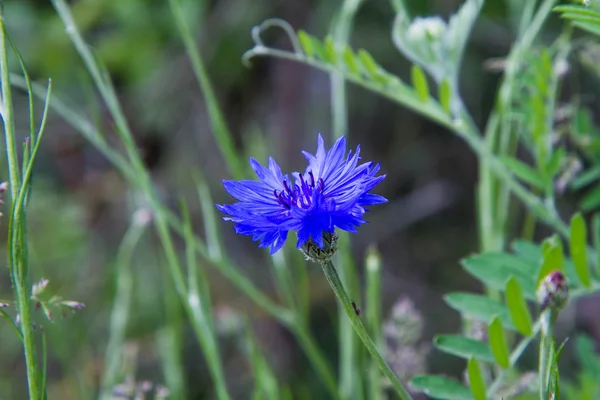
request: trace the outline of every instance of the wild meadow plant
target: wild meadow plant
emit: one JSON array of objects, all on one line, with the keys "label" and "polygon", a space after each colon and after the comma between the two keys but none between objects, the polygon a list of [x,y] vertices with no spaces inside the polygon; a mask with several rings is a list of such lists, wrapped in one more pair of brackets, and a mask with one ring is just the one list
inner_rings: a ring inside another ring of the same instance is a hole
[{"label": "wild meadow plant", "polygon": [[[8,229],[8,265],[14,299],[0,301],[0,313],[22,343],[30,399],[47,399],[47,345],[43,325],[33,323],[33,312],[39,306],[51,320],[53,309],[81,309],[83,304],[45,295],[49,283],[28,266],[26,219],[33,169],[49,111],[59,115],[102,153],[143,198],[117,253],[114,295],[99,387],[81,389],[82,398],[188,398],[181,344],[183,333],[176,316],[182,312],[205,358],[212,385],[208,393],[219,400],[234,398],[273,399],[311,398],[350,399],[414,398],[420,392],[437,399],[541,398],[595,399],[600,397],[600,360],[593,356],[591,340],[578,337],[573,343],[584,368],[575,381],[561,378],[558,366],[561,353],[572,341],[556,342],[554,330],[559,314],[569,301],[600,292],[600,247],[600,192],[597,187],[585,195],[567,223],[558,204],[561,193],[595,184],[600,177],[599,134],[587,115],[572,99],[571,108],[558,103],[559,90],[574,49],[573,26],[600,36],[600,3],[556,7],[555,0],[509,2],[515,16],[517,37],[507,57],[499,62],[503,75],[493,109],[482,129],[474,120],[460,94],[459,76],[464,50],[485,1],[467,0],[447,22],[439,17],[411,18],[403,1],[390,1],[395,14],[391,38],[396,47],[413,64],[409,83],[383,69],[367,50],[354,50],[347,44],[361,0],[344,0],[324,41],[277,19],[268,19],[251,31],[254,45],[242,58],[247,65],[256,56],[278,57],[309,65],[329,73],[331,82],[332,139],[318,138],[317,153],[304,153],[309,165],[305,171],[286,176],[272,158],[266,167],[251,157],[250,164],[259,181],[247,180],[246,156],[237,151],[179,0],[168,1],[206,103],[212,131],[231,178],[223,177],[226,190],[240,202],[217,206],[240,234],[248,235],[268,249],[279,298],[274,300],[245,275],[221,238],[219,220],[205,175],[199,170],[194,176],[204,223],[202,236],[195,233],[187,202],[182,200],[176,213],[159,194],[140,153],[108,73],[85,42],[66,0],[51,1],[112,120],[117,142],[112,141],[83,113],[71,108],[46,87],[32,83],[15,45],[13,53],[21,65],[21,74],[9,74],[8,50],[12,43],[5,26],[6,16],[0,7],[0,61],[2,92],[0,111],[4,125],[8,183],[1,187],[8,199],[3,218]],[[461,313],[463,332],[436,335],[433,345],[438,350],[464,359],[463,370],[453,378],[424,373],[426,347],[419,343],[424,319],[407,300],[396,304],[387,323],[381,320],[381,255],[371,246],[365,261],[364,308],[363,289],[347,232],[359,232],[367,206],[386,203],[386,199],[370,192],[384,177],[371,162],[359,164],[359,150],[346,154],[347,113],[346,80],[385,97],[433,121],[464,140],[477,156],[479,171],[477,198],[480,252],[461,261],[465,271],[482,283],[486,293],[454,292],[443,297],[449,307]],[[135,380],[135,347],[125,341],[132,312],[131,292],[138,279],[131,268],[133,252],[145,231],[152,224],[160,241],[165,277],[165,326],[156,339],[165,385]],[[213,305],[207,267],[215,269],[247,299],[290,331],[310,362],[322,385],[299,392],[281,380],[258,344],[251,326],[244,318]],[[311,329],[307,269],[302,257],[319,264],[339,304],[339,360],[335,371]],[[251,389],[234,396],[235,377],[227,376],[220,344],[225,329],[235,332],[252,373]],[[25,89],[29,97],[31,130],[18,153],[11,88]],[[567,20],[560,36],[550,46],[536,44],[536,38],[554,10]],[[290,40],[292,51],[267,46],[263,41],[264,29],[280,27]],[[534,370],[518,361],[537,342],[538,363]],[[524,212],[520,231],[508,223],[515,207]],[[37,129],[33,98],[44,99],[44,111]],[[538,244],[533,233],[542,224],[552,233]],[[296,249],[285,245],[290,230],[297,233]],[[334,143],[327,152],[325,142]]]}]

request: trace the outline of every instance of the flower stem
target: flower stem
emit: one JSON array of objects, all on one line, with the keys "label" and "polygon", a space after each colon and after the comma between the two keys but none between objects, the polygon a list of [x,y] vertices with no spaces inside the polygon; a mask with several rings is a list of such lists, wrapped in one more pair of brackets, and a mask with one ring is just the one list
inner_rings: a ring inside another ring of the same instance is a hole
[{"label": "flower stem", "polygon": [[539,370],[538,374],[539,378],[539,386],[540,400],[547,400],[549,397],[548,389],[549,389],[550,376],[554,354],[553,333],[553,329],[557,316],[557,310],[548,309],[541,315],[542,326],[540,339],[539,358]]},{"label": "flower stem", "polygon": [[346,293],[335,267],[330,260],[320,263],[324,273],[330,285],[341,304],[355,331],[384,374],[390,381],[401,400],[410,400],[413,399],[395,375],[380,353],[379,353],[375,344],[367,332],[361,321],[360,317],[356,314],[351,302]]}]

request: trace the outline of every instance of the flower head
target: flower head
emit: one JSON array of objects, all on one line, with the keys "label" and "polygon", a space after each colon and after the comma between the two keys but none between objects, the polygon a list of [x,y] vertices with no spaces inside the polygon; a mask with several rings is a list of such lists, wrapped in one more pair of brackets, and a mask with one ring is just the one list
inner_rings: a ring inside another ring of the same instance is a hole
[{"label": "flower head", "polygon": [[369,162],[358,165],[360,146],[353,155],[351,150],[346,157],[346,141],[344,137],[338,139],[330,150],[326,151],[322,137],[319,135],[316,155],[302,152],[309,164],[304,173],[292,173],[293,180],[282,174],[280,166],[270,157],[268,168],[251,158],[250,164],[260,180],[223,181],[225,189],[240,202],[228,205],[217,205],[218,209],[229,216],[224,220],[235,222],[235,229],[238,234],[251,235],[255,241],[260,241],[259,247],[269,247],[272,254],[278,251],[284,244],[289,231],[298,231],[297,248],[301,247],[311,240],[316,246],[323,248],[323,234],[327,232],[333,234],[336,228],[356,233],[356,227],[364,223],[363,216],[366,206],[388,202],[381,196],[369,193],[386,175],[376,176],[380,166]]}]

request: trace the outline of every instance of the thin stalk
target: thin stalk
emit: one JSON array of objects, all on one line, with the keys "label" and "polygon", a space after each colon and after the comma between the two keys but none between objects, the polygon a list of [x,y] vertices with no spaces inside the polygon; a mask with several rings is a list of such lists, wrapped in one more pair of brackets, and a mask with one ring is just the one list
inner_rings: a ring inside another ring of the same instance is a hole
[{"label": "thin stalk", "polygon": [[17,309],[20,320],[27,374],[29,398],[36,400],[40,398],[39,375],[38,367],[36,362],[35,347],[31,314],[30,293],[27,266],[25,236],[23,232],[25,228],[24,215],[14,212],[18,207],[19,191],[27,190],[20,183],[20,177],[14,125],[14,118],[8,67],[7,42],[4,20],[4,4],[0,1],[0,75],[2,98],[0,105],[0,112],[3,121],[9,174],[9,182],[12,205],[12,211],[10,220],[9,241],[10,266],[11,278],[17,296]]},{"label": "thin stalk", "polygon": [[[381,329],[382,325],[381,316],[381,259],[379,253],[374,249],[369,249],[366,259],[366,304],[365,315],[367,327],[378,349],[382,352],[382,336]],[[381,374],[378,368],[377,363],[372,360],[369,366],[369,375],[368,400],[381,400],[383,395],[381,380]]]},{"label": "thin stalk", "polygon": [[539,388],[540,400],[549,400],[549,386],[552,364],[554,353],[553,328],[557,317],[557,310],[547,309],[549,310],[544,311],[541,317],[542,325],[539,352],[539,369],[538,373],[539,381]]},{"label": "thin stalk", "polygon": [[212,132],[229,169],[233,177],[238,180],[244,178],[244,169],[241,163],[242,157],[241,158],[235,148],[232,135],[227,126],[224,116],[220,109],[201,56],[198,50],[190,27],[187,25],[185,16],[180,4],[179,0],[168,0],[173,14],[187,53],[190,58],[193,70],[205,100]]},{"label": "thin stalk", "polygon": [[119,365],[122,357],[122,350],[125,340],[125,336],[131,301],[131,294],[133,286],[133,275],[131,271],[131,261],[134,250],[146,227],[146,223],[134,218],[134,220],[125,234],[122,241],[116,257],[115,267],[117,272],[116,279],[117,288],[110,319],[109,338],[105,358],[105,366],[102,383],[101,399],[113,399],[112,389],[117,383],[118,375],[120,371]]},{"label": "thin stalk", "polygon": [[355,311],[339,277],[334,264],[330,261],[325,261],[320,264],[327,279],[327,280],[343,308],[354,329],[366,348],[378,365],[380,369],[390,381],[392,386],[399,397],[403,400],[408,400],[412,398],[379,352],[375,344],[364,327],[360,318]]},{"label": "thin stalk", "polygon": [[307,328],[297,324],[288,327],[294,334],[300,345],[325,385],[331,398],[338,400],[341,399],[337,386],[336,380],[331,368],[326,359],[314,341],[312,336]]},{"label": "thin stalk", "polygon": [[[340,390],[343,398],[361,399],[363,395],[362,381],[359,374],[362,369],[360,363],[360,348],[356,336],[352,334],[350,322],[340,311],[339,316],[339,346]],[[330,73],[331,89],[332,129],[335,140],[348,132],[348,114],[346,96],[346,83],[343,75],[338,72]],[[345,0],[333,21],[331,32],[333,37],[336,50],[341,55],[348,42],[352,25],[357,11],[362,1],[358,0]],[[340,247],[336,256],[341,262],[337,264],[344,266],[339,270],[343,282],[348,289],[352,297],[358,301],[360,294],[360,285],[357,270],[350,253],[349,238],[346,234],[339,243],[346,243],[345,247]]]}]

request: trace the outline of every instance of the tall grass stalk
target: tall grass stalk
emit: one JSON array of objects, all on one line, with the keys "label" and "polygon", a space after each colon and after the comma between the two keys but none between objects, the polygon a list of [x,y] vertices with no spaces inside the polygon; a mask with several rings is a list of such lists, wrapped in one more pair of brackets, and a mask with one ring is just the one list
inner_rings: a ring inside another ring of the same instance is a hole
[{"label": "tall grass stalk", "polygon": [[[45,372],[40,371],[36,358],[36,348],[31,309],[31,286],[29,278],[27,240],[25,210],[29,192],[33,167],[45,126],[52,84],[48,86],[44,111],[39,129],[36,133],[33,106],[33,95],[30,88],[28,75],[20,55],[11,41],[5,26],[4,4],[0,1],[0,74],[2,97],[0,104],[0,114],[3,121],[9,178],[9,182],[11,201],[11,209],[8,226],[8,246],[10,277],[15,293],[20,332],[20,336],[22,340],[26,366],[29,397],[33,399],[39,399],[45,397]],[[23,168],[19,170],[14,117],[9,75],[7,43],[12,44],[24,74],[28,89],[29,99],[30,133],[29,140],[24,143]]]},{"label": "tall grass stalk", "polygon": [[127,322],[129,318],[134,278],[131,270],[132,256],[135,248],[146,228],[149,221],[145,221],[140,218],[141,214],[145,210],[140,210],[135,214],[132,222],[123,239],[117,254],[115,265],[116,273],[116,291],[110,318],[109,340],[105,354],[105,365],[102,382],[102,389],[100,397],[103,400],[109,400],[113,398],[113,388],[117,385],[120,371],[119,367],[123,356],[123,349],[125,341]]},{"label": "tall grass stalk", "polygon": [[[346,399],[362,399],[364,391],[360,377],[362,368],[361,361],[361,349],[357,336],[353,334],[350,322],[340,306],[339,311],[339,370],[340,379],[339,386],[342,397]],[[346,83],[344,77],[339,73],[333,71],[330,75],[331,89],[332,135],[334,140],[348,133],[348,110],[346,94]],[[348,290],[351,297],[360,304],[361,293],[357,267],[352,258],[350,243],[350,236],[345,232],[341,234],[340,247],[336,255],[337,264],[343,267],[339,271],[343,283]],[[348,42],[354,19],[362,0],[344,0],[332,22],[331,32],[337,53],[342,54]]]}]

